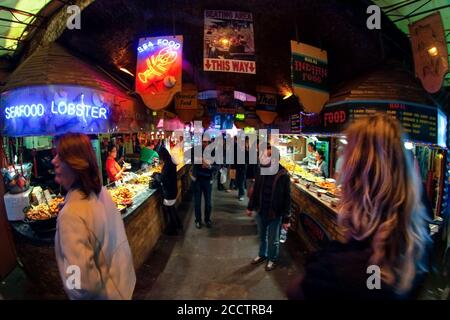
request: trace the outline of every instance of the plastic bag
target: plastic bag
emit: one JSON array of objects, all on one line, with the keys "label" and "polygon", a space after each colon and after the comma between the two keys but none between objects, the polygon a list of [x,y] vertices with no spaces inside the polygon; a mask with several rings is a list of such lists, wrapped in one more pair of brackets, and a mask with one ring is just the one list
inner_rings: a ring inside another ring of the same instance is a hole
[{"label": "plastic bag", "polygon": [[221,184],[225,184],[227,180],[227,168],[221,168],[220,171],[220,182]]}]

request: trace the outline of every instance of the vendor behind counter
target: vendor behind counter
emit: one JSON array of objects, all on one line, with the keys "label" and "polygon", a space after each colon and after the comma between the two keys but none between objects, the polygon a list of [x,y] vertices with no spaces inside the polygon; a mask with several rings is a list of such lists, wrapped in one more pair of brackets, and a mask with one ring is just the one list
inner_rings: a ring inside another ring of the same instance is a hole
[{"label": "vendor behind counter", "polygon": [[158,154],[154,149],[155,149],[155,145],[153,141],[148,141],[145,146],[142,146],[140,153],[140,157],[141,169],[145,169],[146,168],[154,163],[155,159],[159,159],[159,155]]}]

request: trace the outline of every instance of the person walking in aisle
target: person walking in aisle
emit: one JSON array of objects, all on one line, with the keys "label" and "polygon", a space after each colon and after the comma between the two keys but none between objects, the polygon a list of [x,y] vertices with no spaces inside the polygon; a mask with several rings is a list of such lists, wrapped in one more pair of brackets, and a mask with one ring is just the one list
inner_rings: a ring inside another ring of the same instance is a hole
[{"label": "person walking in aisle", "polygon": [[176,166],[169,152],[164,146],[160,146],[158,150],[159,157],[162,164],[162,168],[161,173],[159,177],[159,181],[161,185],[162,190],[163,202],[163,210],[165,214],[167,223],[167,227],[166,232],[169,235],[175,235],[177,231],[182,229],[182,224],[175,206],[177,196],[178,192],[177,179],[177,173]]},{"label": "person walking in aisle", "polygon": [[291,197],[290,187],[291,183],[289,175],[286,169],[279,164],[279,160],[272,156],[272,146],[268,145],[260,158],[260,167],[267,168],[273,165],[278,167],[276,174],[270,175],[262,175],[260,169],[256,176],[254,188],[247,207],[247,215],[252,216],[253,210],[257,212],[256,219],[258,224],[259,238],[259,253],[257,257],[252,260],[251,264],[260,264],[267,260],[266,271],[270,271],[276,268],[279,256],[280,244],[280,235],[282,226],[286,231],[289,226],[289,221]]},{"label": "person walking in aisle", "polygon": [[211,228],[212,224],[211,217],[211,200],[212,186],[214,174],[214,168],[213,164],[203,157],[203,152],[208,145],[208,141],[202,141],[202,164],[197,164],[196,165],[194,161],[192,176],[194,187],[195,216],[195,225],[197,229],[202,229],[202,207],[201,209],[202,194],[204,197],[205,206],[204,213],[204,221],[207,228]]},{"label": "person walking in aisle", "polygon": [[[81,134],[69,133],[59,138],[57,142],[57,153],[52,162],[55,172],[55,181],[68,191],[64,205],[57,218],[57,227],[55,237],[55,254],[59,271],[66,293],[70,299],[96,300],[101,299],[131,299],[136,282],[136,278],[132,256],[122,218],[108,191],[102,184],[95,154],[88,136]],[[81,277],[79,287],[66,286],[71,282],[72,273],[68,272],[69,268],[74,266],[78,267],[78,273]]]}]

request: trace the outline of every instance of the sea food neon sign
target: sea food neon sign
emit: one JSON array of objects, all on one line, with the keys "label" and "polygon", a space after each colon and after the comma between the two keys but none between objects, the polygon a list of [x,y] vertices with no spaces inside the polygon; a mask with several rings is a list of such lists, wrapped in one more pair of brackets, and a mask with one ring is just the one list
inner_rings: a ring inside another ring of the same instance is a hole
[{"label": "sea food neon sign", "polygon": [[[142,72],[138,72],[138,77],[140,81],[144,84],[156,77],[160,77],[164,75],[171,66],[178,58],[178,50],[182,45],[172,40],[164,39],[159,39],[155,42],[157,46],[163,48],[158,51],[146,59],[146,70]],[[155,50],[155,46],[152,41],[149,41],[138,47],[138,52],[142,53],[149,50]]]},{"label": "sea food neon sign", "polygon": [[[181,46],[181,44],[176,42],[172,40],[169,41],[168,39],[157,39],[156,44],[157,42],[157,46],[164,46],[173,48],[174,50],[178,50]],[[154,50],[154,45],[152,41],[147,41],[149,42],[145,43],[138,47],[138,52],[141,53],[150,49]]]},{"label": "sea food neon sign", "polygon": [[[103,107],[92,106],[84,103],[84,94],[82,94],[80,103],[69,102],[62,100],[57,103],[51,100],[50,109],[52,115],[64,115],[80,117],[84,119],[88,118],[99,119],[107,119],[107,109]],[[23,104],[7,107],[4,109],[6,119],[37,117],[43,117],[47,108],[41,103],[37,102],[33,103]]]}]

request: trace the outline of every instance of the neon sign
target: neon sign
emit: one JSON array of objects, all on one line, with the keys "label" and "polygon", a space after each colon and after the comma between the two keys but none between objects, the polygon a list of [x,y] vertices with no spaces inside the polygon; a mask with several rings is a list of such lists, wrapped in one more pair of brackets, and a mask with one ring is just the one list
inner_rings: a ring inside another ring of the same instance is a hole
[{"label": "neon sign", "polygon": [[90,133],[99,133],[111,131],[112,127],[110,116],[112,111],[109,107],[114,104],[114,96],[91,88],[75,86],[57,85],[49,86],[36,86],[20,88],[5,92],[0,96],[0,127],[3,134],[8,136],[53,135],[64,133],[68,131]]},{"label": "neon sign", "polygon": [[137,74],[141,82],[146,83],[148,79],[152,77],[152,75],[157,76],[162,76],[166,72],[168,67],[177,59],[177,52],[170,47],[165,47],[159,51],[157,55],[153,55],[149,58],[146,59],[147,68],[149,68],[143,72]]},{"label": "neon sign", "polygon": [[103,107],[98,107],[84,104],[84,96],[82,93],[81,98],[81,103],[75,104],[63,100],[56,104],[55,101],[51,101],[50,108],[46,108],[43,103],[32,103],[6,107],[5,109],[5,118],[7,119],[35,117],[41,117],[45,115],[46,110],[50,109],[51,113],[55,115],[64,115],[81,117],[84,119],[88,118],[101,119],[107,119],[107,109]]},{"label": "neon sign", "polygon": [[[176,41],[165,39],[158,39],[156,42],[158,46],[167,46],[173,48],[174,50],[178,50],[181,46],[181,44],[179,43],[174,42]],[[149,41],[145,43],[138,47],[138,52],[141,53],[148,50],[153,49],[154,45],[152,41]]]},{"label": "neon sign", "polygon": [[183,40],[182,36],[167,36],[169,37],[145,38],[141,38],[139,42],[137,58],[135,84],[136,92],[140,95],[147,106],[154,110],[158,110],[162,109],[168,105],[176,93],[181,91],[182,55],[182,44]]}]

